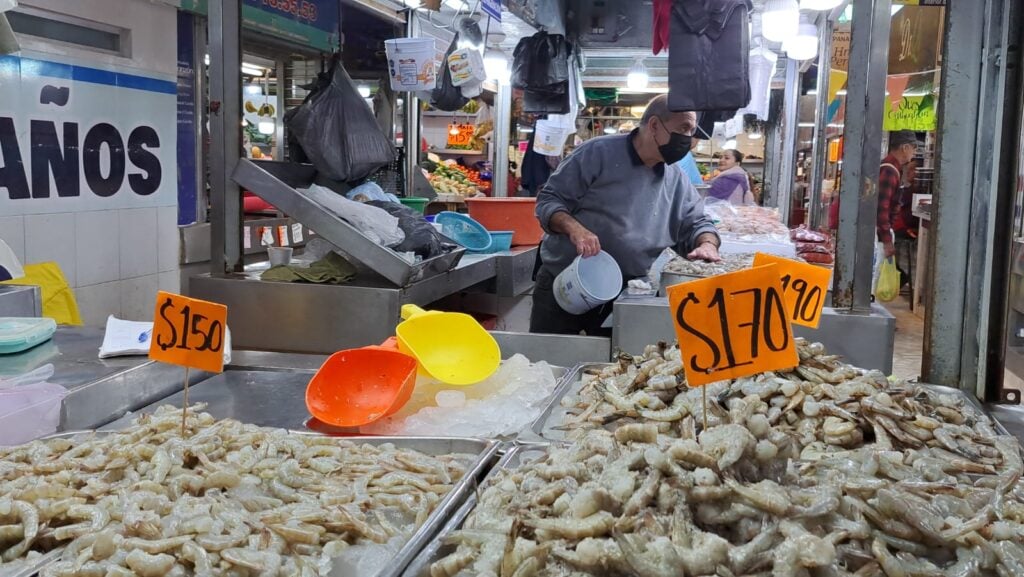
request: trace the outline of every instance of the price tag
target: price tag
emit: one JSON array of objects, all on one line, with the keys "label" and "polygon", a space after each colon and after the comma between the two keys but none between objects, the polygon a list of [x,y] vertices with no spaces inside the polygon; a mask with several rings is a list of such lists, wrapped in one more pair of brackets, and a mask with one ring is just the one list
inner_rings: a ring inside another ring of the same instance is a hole
[{"label": "price tag", "polygon": [[153,332],[150,346],[149,359],[218,373],[223,371],[223,353],[226,337],[227,306],[161,291],[157,293]]},{"label": "price tag", "polygon": [[799,363],[777,266],[769,265],[671,286],[667,289],[674,325],[682,353],[685,374],[689,385],[693,387],[773,370],[795,367]]},{"label": "price tag", "polygon": [[469,146],[475,130],[474,124],[448,124],[447,145],[448,148]]},{"label": "price tag", "polygon": [[818,327],[831,278],[831,271],[822,267],[768,254],[756,253],[753,263],[754,267],[772,264],[777,265],[791,323],[814,328]]}]

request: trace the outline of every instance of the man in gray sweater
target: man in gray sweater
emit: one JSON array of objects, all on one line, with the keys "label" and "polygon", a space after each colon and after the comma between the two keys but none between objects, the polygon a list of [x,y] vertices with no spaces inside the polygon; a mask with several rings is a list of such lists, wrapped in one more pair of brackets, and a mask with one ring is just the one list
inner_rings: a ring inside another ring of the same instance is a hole
[{"label": "man in gray sweater", "polygon": [[546,234],[540,249],[541,265],[534,290],[530,332],[600,335],[609,333],[600,327],[611,311],[611,302],[581,315],[567,313],[555,301],[553,287],[554,278],[579,255],[588,258],[603,250],[616,259],[625,280],[644,277],[652,263],[665,248],[670,247],[692,259],[719,261],[720,239],[711,221],[705,216],[702,199],[676,163],[689,152],[692,135],[696,127],[696,115],[692,112],[671,112],[667,105],[667,95],[658,95],[648,104],[639,127],[629,134],[598,137],[582,144],[564,161],[538,193],[536,214]]}]

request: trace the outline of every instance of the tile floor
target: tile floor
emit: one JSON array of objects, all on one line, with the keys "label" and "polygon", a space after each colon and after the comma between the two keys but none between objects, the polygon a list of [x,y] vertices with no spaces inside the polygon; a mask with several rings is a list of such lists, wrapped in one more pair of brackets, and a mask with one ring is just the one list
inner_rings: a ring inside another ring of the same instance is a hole
[{"label": "tile floor", "polygon": [[909,297],[900,295],[896,300],[883,304],[889,312],[896,317],[896,328],[893,361],[893,376],[905,379],[917,379],[921,373],[923,334],[924,320],[917,316],[911,311]]}]

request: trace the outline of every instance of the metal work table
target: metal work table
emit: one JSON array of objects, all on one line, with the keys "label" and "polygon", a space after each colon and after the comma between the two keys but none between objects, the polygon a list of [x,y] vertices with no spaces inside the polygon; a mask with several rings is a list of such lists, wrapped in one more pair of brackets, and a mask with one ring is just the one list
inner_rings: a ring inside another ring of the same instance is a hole
[{"label": "metal work table", "polygon": [[264,282],[259,279],[260,266],[247,267],[247,273],[228,276],[201,275],[190,279],[190,296],[227,305],[234,346],[247,349],[328,354],[342,349],[376,344],[393,335],[395,326],[400,320],[400,307],[406,304],[425,306],[452,294],[469,289],[495,293],[501,296],[517,296],[532,287],[531,276],[538,248],[534,247],[517,247],[507,252],[483,255],[466,254],[454,269],[400,288],[383,278],[366,275],[345,285]]}]

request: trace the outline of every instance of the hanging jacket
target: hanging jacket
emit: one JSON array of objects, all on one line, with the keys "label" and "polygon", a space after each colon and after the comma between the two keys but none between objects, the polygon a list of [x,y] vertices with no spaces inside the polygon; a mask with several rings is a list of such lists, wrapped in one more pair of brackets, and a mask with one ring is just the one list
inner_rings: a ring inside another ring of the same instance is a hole
[{"label": "hanging jacket", "polygon": [[653,54],[657,55],[663,50],[669,47],[670,26],[672,6],[672,0],[654,0],[653,9],[653,46],[652,44]]},{"label": "hanging jacket", "polygon": [[748,106],[751,96],[749,81],[749,32],[748,13],[752,7],[747,0],[675,0],[672,10],[669,58],[669,109],[676,111],[735,110]]}]

